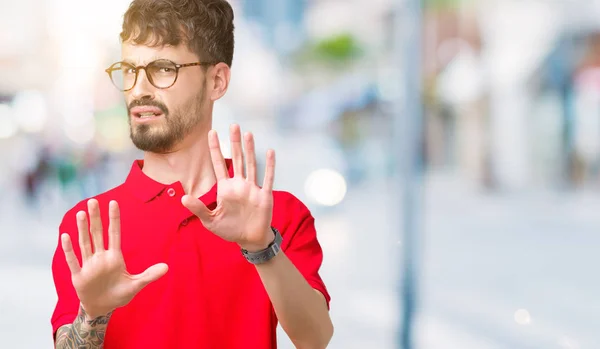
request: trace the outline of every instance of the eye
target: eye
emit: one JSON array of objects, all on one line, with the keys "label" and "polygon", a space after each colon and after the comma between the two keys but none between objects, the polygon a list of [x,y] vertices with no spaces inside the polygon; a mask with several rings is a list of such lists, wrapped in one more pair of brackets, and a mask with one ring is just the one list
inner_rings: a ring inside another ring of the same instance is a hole
[{"label": "eye", "polygon": [[176,73],[176,67],[172,62],[165,60],[158,60],[149,64],[148,67],[152,73],[160,74],[165,75],[172,75]]},{"label": "eye", "polygon": [[128,65],[121,65],[121,66],[113,68],[112,70],[113,72],[118,71],[122,72],[124,74],[135,74],[136,72],[136,71],[135,67]]}]

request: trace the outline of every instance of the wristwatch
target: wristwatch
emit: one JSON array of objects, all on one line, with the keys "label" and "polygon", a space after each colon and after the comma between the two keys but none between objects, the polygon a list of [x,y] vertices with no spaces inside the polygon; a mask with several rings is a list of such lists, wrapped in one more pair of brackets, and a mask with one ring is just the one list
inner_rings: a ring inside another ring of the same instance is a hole
[{"label": "wristwatch", "polygon": [[240,249],[243,255],[247,261],[255,265],[265,263],[272,259],[281,251],[282,237],[279,231],[276,228],[272,227],[271,228],[275,236],[274,241],[270,243],[268,247],[263,250],[256,252],[250,252],[244,249]]}]

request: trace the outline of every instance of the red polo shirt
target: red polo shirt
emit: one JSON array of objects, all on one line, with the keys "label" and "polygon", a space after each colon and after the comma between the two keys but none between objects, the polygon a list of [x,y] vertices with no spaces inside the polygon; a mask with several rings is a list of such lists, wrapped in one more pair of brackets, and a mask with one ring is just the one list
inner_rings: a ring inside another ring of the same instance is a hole
[{"label": "red polo shirt", "polygon": [[[237,244],[227,242],[205,229],[197,217],[180,203],[184,192],[180,182],[167,185],[156,182],[142,172],[143,161],[137,160],[133,165],[125,183],[96,197],[100,205],[104,231],[104,240],[107,245],[108,202],[115,199],[121,206],[122,250],[128,271],[133,274],[141,273],[148,267],[163,261],[170,267],[167,274],[138,293],[129,304],[114,311],[106,332],[105,349],[129,348],[260,349],[276,348],[276,331],[277,319],[269,298],[254,266],[244,259]],[[283,239],[282,249],[312,287],[323,293],[328,303],[330,298],[319,273],[322,257],[322,250],[317,240],[313,217],[305,205],[290,193],[275,190],[272,225],[282,233]],[[54,255],[52,267],[58,301],[51,320],[54,334],[58,328],[75,320],[79,307],[79,300],[72,285],[70,272],[66,263],[59,239],[58,247]],[[76,254],[81,261],[76,223],[76,213],[81,210],[87,211],[86,200],[79,203],[64,215],[59,232],[70,234]],[[210,209],[216,206],[216,185],[200,198]],[[233,172],[230,160],[228,160],[229,173]]]}]

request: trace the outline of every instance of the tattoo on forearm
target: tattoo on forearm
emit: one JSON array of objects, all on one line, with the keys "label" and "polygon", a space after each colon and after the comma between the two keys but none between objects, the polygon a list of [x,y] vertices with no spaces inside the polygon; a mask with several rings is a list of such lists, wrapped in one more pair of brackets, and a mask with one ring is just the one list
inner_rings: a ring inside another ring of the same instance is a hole
[{"label": "tattoo on forearm", "polygon": [[86,320],[86,314],[83,308],[81,306],[80,309],[79,314],[72,325],[64,326],[58,329],[56,337],[56,349],[77,349],[81,348],[92,349],[101,349],[103,348],[106,329],[112,313],[90,320]]}]

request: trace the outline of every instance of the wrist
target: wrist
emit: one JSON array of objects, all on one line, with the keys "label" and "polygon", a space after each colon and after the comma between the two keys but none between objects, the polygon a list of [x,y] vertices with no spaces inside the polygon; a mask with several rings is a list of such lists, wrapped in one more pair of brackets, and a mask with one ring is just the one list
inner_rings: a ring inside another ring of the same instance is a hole
[{"label": "wrist", "polygon": [[262,237],[258,242],[252,243],[239,244],[240,248],[246,251],[253,253],[262,251],[268,248],[271,243],[275,240],[275,236],[272,229],[269,227]]},{"label": "wrist", "polygon": [[256,264],[262,264],[267,262],[271,260],[277,256],[281,251],[282,241],[282,237],[279,231],[275,227],[270,227],[271,231],[274,236],[272,241],[264,248],[255,251],[249,250],[242,248],[242,254],[249,263]]},{"label": "wrist", "polygon": [[104,317],[109,317],[112,315],[112,311],[101,310],[99,309],[95,309],[92,307],[88,307],[82,304],[80,306],[79,315],[83,317],[83,319],[87,322],[93,321],[99,318]]}]

